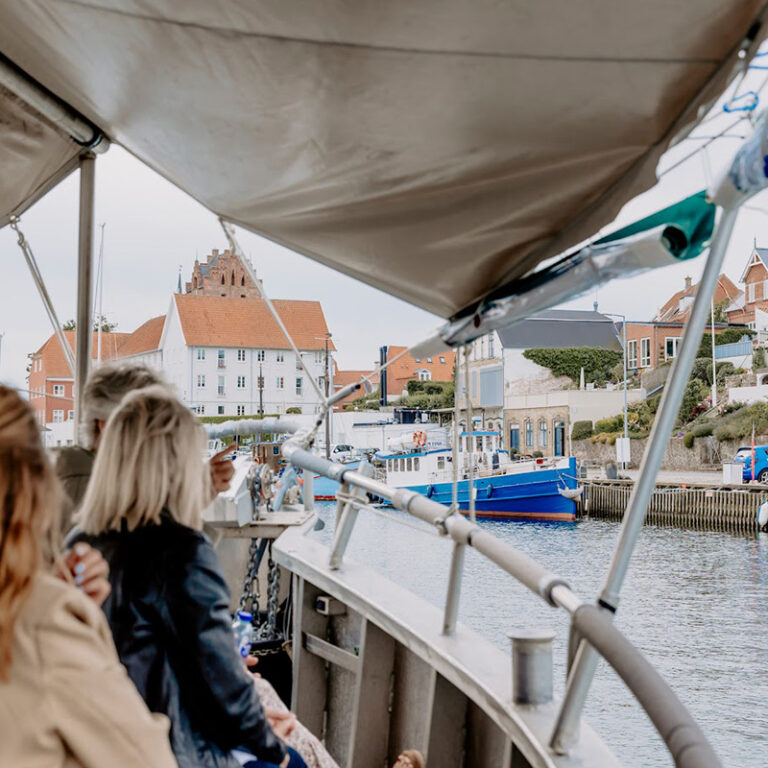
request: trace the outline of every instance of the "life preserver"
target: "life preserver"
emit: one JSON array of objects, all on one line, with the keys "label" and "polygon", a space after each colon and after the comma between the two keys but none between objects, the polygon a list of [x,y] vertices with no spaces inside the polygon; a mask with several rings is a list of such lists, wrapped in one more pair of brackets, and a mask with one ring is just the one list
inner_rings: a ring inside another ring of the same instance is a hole
[{"label": "life preserver", "polygon": [[426,433],[422,431],[415,431],[412,438],[415,445],[421,447],[423,447],[426,443]]}]

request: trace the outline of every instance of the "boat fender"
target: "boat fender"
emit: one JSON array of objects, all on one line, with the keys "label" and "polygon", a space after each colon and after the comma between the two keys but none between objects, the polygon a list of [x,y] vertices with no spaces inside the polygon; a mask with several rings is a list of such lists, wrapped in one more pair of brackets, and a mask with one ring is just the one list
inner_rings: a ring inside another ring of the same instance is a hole
[{"label": "boat fender", "polygon": [[434,486],[432,485],[428,485],[425,494],[427,498],[431,498],[433,496],[434,492]]},{"label": "boat fender", "polygon": [[491,498],[493,491],[493,486],[489,483],[485,488],[485,492],[486,498]]},{"label": "boat fender", "polygon": [[760,529],[765,529],[768,525],[768,501],[764,501],[758,508],[758,525]]}]

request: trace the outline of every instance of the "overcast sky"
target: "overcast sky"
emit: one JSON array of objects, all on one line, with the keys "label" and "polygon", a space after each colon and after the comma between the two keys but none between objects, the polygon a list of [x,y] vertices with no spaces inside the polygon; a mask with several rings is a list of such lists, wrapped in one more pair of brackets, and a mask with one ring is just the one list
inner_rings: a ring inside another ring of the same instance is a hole
[{"label": "overcast sky", "polygon": [[[225,249],[226,242],[215,216],[116,145],[97,160],[96,222],[106,222],[104,298],[105,313],[123,331],[131,331],[150,317],[166,313],[181,264],[183,280],[189,279],[196,254],[202,259],[213,248]],[[338,350],[337,359],[341,368],[371,368],[381,344],[411,345],[438,326],[442,320],[241,229],[240,240],[272,298],[320,299]],[[34,251],[62,323],[75,315],[78,175],[74,174],[24,215],[21,225]],[[24,388],[26,355],[39,347],[52,331],[12,231],[6,226],[0,234],[0,334],[4,334],[0,356],[0,380]],[[601,311],[624,313],[632,320],[649,319],[671,294],[682,286],[686,274],[697,280],[704,266],[704,256],[692,262],[673,266],[642,276],[612,283],[566,306],[589,309],[596,297]],[[655,188],[626,205],[616,223],[626,223],[706,187],[708,174],[724,167],[741,142],[733,138],[721,138],[707,150],[705,161],[700,153],[661,179]],[[768,248],[768,198],[759,195],[749,203],[767,211],[742,210],[725,262],[725,272],[737,282],[755,238]],[[687,140],[667,154],[658,167],[662,171],[701,145],[701,141]],[[725,128],[734,116],[724,115],[696,130],[695,135],[711,135]],[[728,134],[747,134],[746,122]]]}]

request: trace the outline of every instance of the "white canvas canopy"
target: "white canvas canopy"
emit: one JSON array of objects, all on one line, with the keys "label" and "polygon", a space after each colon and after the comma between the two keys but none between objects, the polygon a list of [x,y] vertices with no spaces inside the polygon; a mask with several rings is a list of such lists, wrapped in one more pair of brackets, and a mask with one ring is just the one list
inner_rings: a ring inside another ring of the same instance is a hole
[{"label": "white canvas canopy", "polygon": [[[537,2],[482,0],[320,0],[310,3],[293,0],[28,0],[0,5],[0,53],[143,161],[223,217],[446,318],[608,224],[626,201],[652,185],[659,155],[685,131],[754,52],[762,36],[762,0],[548,0]],[[70,169],[80,149],[58,128],[0,89],[0,224],[25,207]]]}]

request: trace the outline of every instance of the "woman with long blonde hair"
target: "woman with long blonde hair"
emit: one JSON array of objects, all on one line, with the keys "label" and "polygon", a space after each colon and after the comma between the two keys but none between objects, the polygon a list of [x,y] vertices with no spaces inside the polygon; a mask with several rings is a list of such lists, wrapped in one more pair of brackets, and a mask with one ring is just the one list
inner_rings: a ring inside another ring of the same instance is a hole
[{"label": "woman with long blonde hair", "polygon": [[167,719],[152,717],[119,663],[107,624],[98,606],[84,594],[52,574],[58,528],[56,517],[60,506],[60,489],[41,442],[39,429],[31,408],[14,391],[0,385],[0,766],[102,767],[106,766],[170,768],[177,765],[169,748]]},{"label": "woman with long blonde hair", "polygon": [[304,761],[277,736],[286,737],[289,720],[276,722],[273,733],[253,682],[236,652],[229,613],[229,593],[213,545],[201,531],[203,501],[210,498],[209,475],[202,462],[205,435],[190,411],[164,387],[152,386],[127,394],[105,424],[87,492],[77,517],[81,538],[100,550],[110,565],[111,593],[104,606],[120,657],[150,709],[171,718],[171,745],[181,768],[246,766],[286,766],[304,768]]}]

